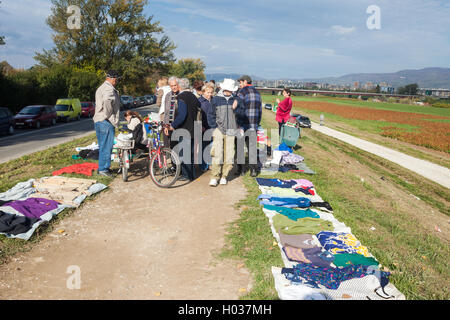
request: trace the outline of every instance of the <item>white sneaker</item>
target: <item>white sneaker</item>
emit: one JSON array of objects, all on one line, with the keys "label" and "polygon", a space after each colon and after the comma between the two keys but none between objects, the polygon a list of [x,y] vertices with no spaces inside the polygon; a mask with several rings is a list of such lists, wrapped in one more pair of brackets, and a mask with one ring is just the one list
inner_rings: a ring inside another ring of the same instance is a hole
[{"label": "white sneaker", "polygon": [[209,187],[210,186],[216,187],[218,184],[218,183],[217,179],[211,179],[209,183]]},{"label": "white sneaker", "polygon": [[227,179],[225,178],[221,178],[220,181],[221,186],[222,185],[226,185],[227,183]]}]

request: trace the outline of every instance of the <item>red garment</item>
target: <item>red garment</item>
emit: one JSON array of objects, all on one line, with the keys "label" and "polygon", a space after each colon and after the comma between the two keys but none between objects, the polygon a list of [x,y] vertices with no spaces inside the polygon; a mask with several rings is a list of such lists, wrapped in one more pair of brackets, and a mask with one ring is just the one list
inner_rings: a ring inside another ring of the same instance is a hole
[{"label": "red garment", "polygon": [[52,173],[53,176],[59,175],[65,173],[76,173],[83,174],[88,176],[92,176],[92,171],[98,169],[98,164],[96,163],[82,163],[80,164],[76,164],[57,170]]},{"label": "red garment", "polygon": [[289,119],[291,110],[292,108],[292,100],[289,96],[279,103],[276,114],[276,121],[280,123],[285,122]]}]

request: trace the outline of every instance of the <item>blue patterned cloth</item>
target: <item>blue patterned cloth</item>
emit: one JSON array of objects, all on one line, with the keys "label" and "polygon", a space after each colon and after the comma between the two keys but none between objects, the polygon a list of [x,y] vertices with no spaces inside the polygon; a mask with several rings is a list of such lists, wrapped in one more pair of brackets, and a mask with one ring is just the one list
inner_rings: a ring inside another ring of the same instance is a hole
[{"label": "blue patterned cloth", "polygon": [[293,282],[306,283],[314,286],[319,289],[318,284],[322,285],[329,289],[337,289],[342,282],[348,280],[356,278],[361,278],[368,275],[374,275],[379,276],[381,285],[384,287],[389,281],[388,279],[390,274],[389,272],[385,272],[371,266],[357,265],[353,265],[342,268],[322,267],[311,264],[304,263],[300,263],[291,268],[282,268],[282,272],[288,280]]}]

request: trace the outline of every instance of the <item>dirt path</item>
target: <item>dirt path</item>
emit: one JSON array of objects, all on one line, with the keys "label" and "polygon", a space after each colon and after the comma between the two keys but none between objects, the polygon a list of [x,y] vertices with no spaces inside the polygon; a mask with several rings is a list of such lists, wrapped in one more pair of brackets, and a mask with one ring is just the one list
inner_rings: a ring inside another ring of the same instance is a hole
[{"label": "dirt path", "polygon": [[[87,202],[71,216],[65,219],[48,236],[29,252],[15,256],[11,262],[0,267],[0,299],[236,299],[252,286],[249,272],[240,266],[240,261],[220,260],[213,256],[223,247],[226,224],[236,219],[240,213],[232,206],[247,194],[239,178],[214,189],[208,186],[209,176],[205,174],[193,183],[178,188],[167,190],[157,188],[148,178],[132,177],[126,184],[118,178],[93,201]],[[67,284],[77,285],[76,274],[80,274],[81,289],[68,289]],[[68,273],[68,266],[78,266],[80,273]]]}]

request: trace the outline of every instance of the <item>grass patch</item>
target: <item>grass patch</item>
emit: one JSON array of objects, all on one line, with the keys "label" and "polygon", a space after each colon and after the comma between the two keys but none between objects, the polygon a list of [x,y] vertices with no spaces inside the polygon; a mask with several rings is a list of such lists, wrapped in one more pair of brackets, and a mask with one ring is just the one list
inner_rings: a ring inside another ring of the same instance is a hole
[{"label": "grass patch", "polygon": [[[94,160],[85,161],[72,159],[72,155],[77,154],[75,148],[88,145],[96,140],[96,134],[87,136],[65,143],[13,160],[0,164],[0,192],[4,192],[16,185],[19,182],[26,181],[32,178],[36,179],[47,176],[52,176],[52,172],[54,171],[73,164],[87,162],[99,162]],[[53,230],[54,226],[58,224],[64,218],[71,215],[76,210],[71,208],[67,208],[52,219],[49,223],[45,223],[40,226],[28,241],[12,238],[8,238],[4,235],[0,235],[0,265],[6,262],[16,253],[28,251],[46,235]],[[99,176],[94,173],[92,177],[74,174],[64,174],[64,176],[90,179],[94,179],[98,182],[107,185],[114,179],[103,176]],[[98,194],[87,197],[81,206],[89,199],[94,199]]]},{"label": "grass patch", "polygon": [[[448,277],[450,270],[447,261],[450,252],[447,235],[440,235],[432,230],[426,223],[431,210],[437,211],[432,215],[444,224],[448,222],[450,196],[447,189],[420,177],[399,166],[315,131],[304,129],[299,143],[302,148],[295,152],[305,157],[306,163],[317,175],[308,175],[300,173],[278,173],[266,178],[296,179],[304,178],[312,181],[321,197],[332,205],[335,217],[351,228],[353,233],[391,274],[390,281],[409,299],[450,299],[450,284]],[[283,265],[278,247],[270,250],[273,239],[268,221],[256,199],[260,193],[255,179],[245,175],[243,180],[248,192],[247,198],[238,205],[242,211],[240,218],[229,226],[229,232],[224,256],[242,258],[253,275],[254,283],[253,289],[243,299],[277,299],[270,267]],[[263,112],[262,126],[270,132],[270,128],[278,128],[271,112]],[[414,203],[413,196],[421,198],[420,206]],[[365,179],[361,180],[362,171],[365,175]],[[375,231],[369,230],[375,226]]]}]

